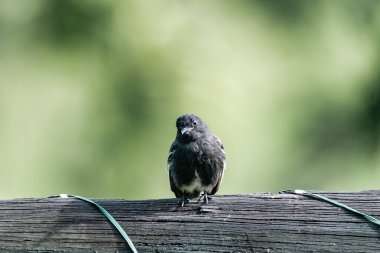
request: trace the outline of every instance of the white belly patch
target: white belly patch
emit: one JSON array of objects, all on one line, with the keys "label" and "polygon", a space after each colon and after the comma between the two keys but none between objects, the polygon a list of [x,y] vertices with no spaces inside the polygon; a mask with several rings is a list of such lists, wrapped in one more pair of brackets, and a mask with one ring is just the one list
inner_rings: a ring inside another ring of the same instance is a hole
[{"label": "white belly patch", "polygon": [[213,188],[213,186],[211,185],[205,186],[207,185],[202,185],[201,181],[196,171],[195,173],[195,178],[190,184],[186,185],[181,185],[183,186],[179,189],[183,192],[186,192],[184,191],[191,193],[195,191],[201,192],[205,191],[210,193]]}]

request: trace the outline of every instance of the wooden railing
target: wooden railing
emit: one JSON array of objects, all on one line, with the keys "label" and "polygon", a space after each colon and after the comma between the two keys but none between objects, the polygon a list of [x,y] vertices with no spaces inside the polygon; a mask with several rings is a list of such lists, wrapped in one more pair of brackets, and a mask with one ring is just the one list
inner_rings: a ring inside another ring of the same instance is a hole
[{"label": "wooden railing", "polygon": [[[380,252],[380,227],[372,224],[360,217],[324,202],[306,197],[286,194],[257,193],[244,195],[213,196],[213,200],[207,205],[193,201],[182,209],[177,207],[177,199],[168,199],[133,201],[120,199],[95,199],[99,204],[109,211],[125,230],[139,252],[302,252]],[[127,245],[119,234],[101,213],[91,205],[79,200],[70,198],[48,198],[46,199],[17,199],[0,201],[0,252],[130,252]],[[376,217],[380,217],[380,190],[349,193],[322,193],[325,195]]]}]

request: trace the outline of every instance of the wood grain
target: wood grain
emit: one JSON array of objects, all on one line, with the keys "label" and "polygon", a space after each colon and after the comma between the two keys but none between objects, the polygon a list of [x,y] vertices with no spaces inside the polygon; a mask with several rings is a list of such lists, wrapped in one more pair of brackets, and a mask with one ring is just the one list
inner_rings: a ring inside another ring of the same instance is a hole
[{"label": "wood grain", "polygon": [[[134,243],[139,252],[291,252],[380,252],[380,227],[369,223],[365,220],[342,209],[308,197],[285,194],[258,193],[245,195],[214,196],[212,201],[207,205],[199,203],[194,200],[184,208],[176,208],[177,199],[169,199],[134,201],[119,199],[97,199],[96,201],[111,213],[125,230]],[[0,252],[129,252],[127,245],[118,233],[100,212],[88,203],[76,199],[49,198],[45,199],[20,199],[0,201]],[[380,190],[350,193],[322,193],[325,195],[376,217],[380,217]]]}]

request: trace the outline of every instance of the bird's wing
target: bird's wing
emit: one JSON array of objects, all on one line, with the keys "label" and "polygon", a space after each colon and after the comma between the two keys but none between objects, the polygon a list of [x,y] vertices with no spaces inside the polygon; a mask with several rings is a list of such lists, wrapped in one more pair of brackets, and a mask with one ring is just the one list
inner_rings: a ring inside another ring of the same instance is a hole
[{"label": "bird's wing", "polygon": [[225,169],[226,169],[226,163],[224,159],[223,164],[223,170],[218,171],[218,180],[216,184],[213,189],[212,189],[210,194],[213,195],[217,192],[219,188],[223,178]]},{"label": "bird's wing", "polygon": [[182,196],[182,192],[179,190],[174,181],[173,176],[172,166],[173,164],[174,154],[176,151],[177,147],[177,143],[178,142],[174,141],[171,146],[169,152],[168,160],[167,165],[167,170],[169,173],[170,186],[173,193],[175,194],[177,198]]},{"label": "bird's wing", "polygon": [[170,186],[172,191],[175,195],[178,198],[182,196],[182,192],[180,190],[176,185],[174,181],[172,173],[174,173],[170,170],[169,169],[169,174]]},{"label": "bird's wing", "polygon": [[175,152],[177,147],[177,143],[174,141],[171,146],[169,152],[169,154],[167,164],[167,171],[170,171],[173,161],[173,156]]},{"label": "bird's wing", "polygon": [[226,165],[225,154],[224,147],[221,141],[217,136],[213,136],[213,137],[215,141],[219,147],[223,154],[223,166],[222,170],[219,170],[217,171],[218,175],[218,180],[215,186],[212,190],[210,194],[212,195],[216,193],[218,190],[222,181],[224,174],[225,168],[226,170]]}]

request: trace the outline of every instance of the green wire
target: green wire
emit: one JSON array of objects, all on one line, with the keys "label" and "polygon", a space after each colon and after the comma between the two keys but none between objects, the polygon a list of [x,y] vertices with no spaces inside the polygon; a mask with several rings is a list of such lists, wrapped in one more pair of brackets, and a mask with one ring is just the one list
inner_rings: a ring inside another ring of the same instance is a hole
[{"label": "green wire", "polygon": [[280,192],[280,193],[293,194],[308,196],[312,198],[321,200],[329,203],[336,206],[341,207],[351,212],[363,217],[372,223],[380,226],[380,220],[376,219],[376,218],[365,213],[363,213],[351,207],[339,202],[326,197],[322,195],[313,193],[303,190],[285,190]]},{"label": "green wire", "polygon": [[126,233],[120,225],[113,217],[108,211],[101,206],[95,202],[87,198],[79,196],[73,195],[62,194],[58,197],[64,198],[73,197],[89,203],[93,205],[99,209],[102,214],[109,220],[118,231],[129,246],[133,253],[138,253],[133,243]]}]

